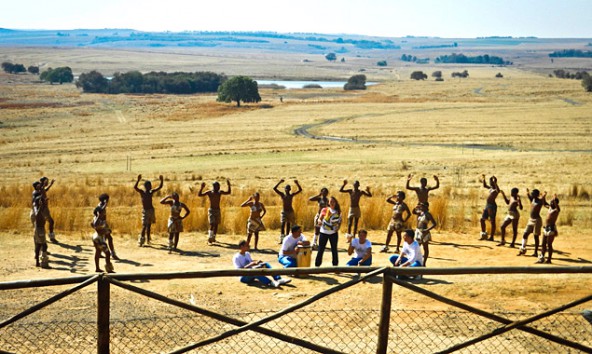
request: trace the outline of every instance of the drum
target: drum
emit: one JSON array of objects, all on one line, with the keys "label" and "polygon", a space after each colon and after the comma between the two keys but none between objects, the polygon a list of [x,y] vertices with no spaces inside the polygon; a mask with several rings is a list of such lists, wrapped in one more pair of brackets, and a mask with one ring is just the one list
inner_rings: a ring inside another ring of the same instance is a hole
[{"label": "drum", "polygon": [[310,267],[311,263],[311,261],[312,249],[310,245],[300,245],[298,246],[297,247],[297,266],[300,267]]}]

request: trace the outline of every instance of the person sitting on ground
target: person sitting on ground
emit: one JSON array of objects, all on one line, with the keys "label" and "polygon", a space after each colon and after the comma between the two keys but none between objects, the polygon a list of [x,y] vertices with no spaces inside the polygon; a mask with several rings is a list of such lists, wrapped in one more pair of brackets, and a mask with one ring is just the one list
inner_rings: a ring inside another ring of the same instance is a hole
[{"label": "person sitting on ground", "polygon": [[515,247],[515,243],[517,236],[518,223],[520,218],[520,212],[518,211],[518,207],[522,211],[523,207],[520,196],[518,195],[519,191],[518,188],[511,188],[511,199],[508,199],[502,189],[500,191],[506,203],[509,207],[508,213],[503,222],[501,226],[501,241],[497,246],[501,246],[505,245],[505,241],[506,227],[510,224],[512,224],[513,234],[512,241],[510,245],[511,249]]},{"label": "person sitting on ground", "polygon": [[[430,231],[438,225],[435,220],[429,211],[429,203],[421,203],[417,209],[412,212],[417,215],[417,227],[415,233],[415,239],[421,244],[423,248],[423,252],[424,256],[422,264],[426,266],[429,255],[429,243],[432,239]],[[428,225],[431,223],[431,226]]]},{"label": "person sitting on ground", "polygon": [[532,194],[527,188],[527,195],[531,203],[530,217],[523,234],[522,244],[519,251],[518,256],[525,255],[526,253],[526,247],[528,236],[534,232],[535,248],[534,252],[532,256],[538,257],[539,237],[541,233],[542,225],[542,219],[540,215],[540,212],[543,206],[547,204],[546,199],[547,192],[543,193],[542,197],[539,198],[541,192],[537,189],[533,189]]},{"label": "person sitting on ground", "polygon": [[113,242],[110,229],[106,221],[106,210],[109,199],[109,195],[105,193],[99,196],[99,205],[94,209],[93,214],[94,216],[91,225],[95,230],[92,239],[95,250],[94,260],[95,264],[95,272],[103,272],[99,265],[101,253],[105,254],[105,270],[109,273],[114,273],[114,268],[110,260],[113,255],[113,259],[117,259],[113,249]]},{"label": "person sitting on ground", "polygon": [[291,233],[285,237],[282,243],[278,257],[278,261],[285,267],[283,268],[297,267],[297,254],[298,252],[297,247],[300,245],[304,246],[309,244],[309,241],[307,241],[305,236],[302,234],[302,230],[300,226],[294,225],[291,229]]},{"label": "person sitting on ground", "polygon": [[250,213],[249,218],[247,222],[247,243],[251,244],[250,243],[251,237],[254,234],[255,239],[254,248],[256,251],[258,246],[259,234],[260,231],[265,231],[265,227],[262,221],[263,216],[267,213],[264,205],[260,201],[260,194],[256,192],[246,201],[241,204],[241,207],[250,207]]},{"label": "person sitting on ground", "polygon": [[119,260],[119,258],[115,253],[113,241],[112,232],[107,222],[107,216],[106,209],[108,205],[109,199],[109,194],[103,193],[98,197],[99,201],[98,205],[93,212],[94,218],[91,226],[94,228],[99,237],[100,237],[106,241],[109,247],[111,257],[115,260]]},{"label": "person sitting on ground", "polygon": [[[559,204],[559,200],[556,194],[555,194],[549,205],[544,205],[549,208],[544,229],[542,246],[541,253],[537,262],[538,263],[544,263],[551,264],[551,261],[553,253],[553,245],[554,239],[558,236],[558,232],[556,224],[560,210]],[[548,250],[548,256],[545,261],[545,255]]]},{"label": "person sitting on ground", "polygon": [[[179,236],[180,232],[183,232],[183,224],[182,220],[186,218],[190,213],[189,208],[183,203],[179,201],[179,197],[178,193],[174,192],[172,194],[165,197],[159,203],[170,206],[170,216],[168,221],[169,243],[168,248],[170,254],[174,249],[176,252],[178,246]],[[185,210],[185,213],[182,217],[181,214],[182,210]]]},{"label": "person sitting on ground", "polygon": [[433,177],[437,184],[433,187],[427,186],[427,178],[420,178],[420,187],[411,187],[410,182],[412,178],[412,174],[409,174],[407,179],[406,188],[407,190],[411,190],[415,191],[417,196],[418,202],[417,206],[413,209],[415,210],[420,208],[420,204],[428,203],[429,193],[431,191],[439,188],[440,182],[439,184],[439,179],[435,174]]},{"label": "person sitting on ground", "polygon": [[153,189],[150,181],[144,181],[144,190],[140,189],[138,185],[143,175],[138,175],[137,180],[133,188],[140,194],[143,208],[142,213],[142,227],[141,234],[138,241],[138,245],[142,247],[144,243],[151,244],[151,225],[156,223],[155,212],[152,200],[153,194],[162,189],[163,185],[163,175],[159,176],[160,183],[159,187]]},{"label": "person sitting on ground", "polygon": [[[350,197],[350,205],[348,215],[348,223],[346,237],[346,242],[349,243],[353,237],[357,232],[358,225],[361,215],[361,211],[359,203],[361,196],[372,197],[372,193],[370,191],[370,187],[366,187],[366,190],[359,190],[360,185],[359,181],[355,181],[353,185],[353,189],[344,189],[348,182],[347,180],[344,180],[340,192],[344,193],[348,193]],[[352,231],[352,225],[353,227],[353,234]]]},{"label": "person sitting on ground", "polygon": [[208,210],[208,219],[210,227],[208,233],[208,244],[212,244],[216,242],[216,237],[219,225],[221,221],[221,217],[220,202],[222,195],[231,195],[231,185],[229,179],[226,180],[228,189],[225,191],[221,191],[219,182],[214,182],[212,186],[212,190],[205,192],[203,191],[206,185],[205,183],[202,183],[198,196],[201,197],[207,196],[209,198],[210,206]]},{"label": "person sitting on ground", "polygon": [[[266,268],[271,269],[271,265],[261,260],[253,261],[249,252],[249,243],[245,240],[241,240],[238,245],[240,250],[233,256],[233,263],[236,269],[243,269]],[[291,281],[291,279],[282,279],[279,275],[275,275],[272,280],[265,276],[241,276],[239,280],[243,283],[248,284],[252,283],[256,280],[267,286],[272,285],[276,288]]]},{"label": "person sitting on ground", "polygon": [[320,214],[323,208],[327,207],[328,203],[328,196],[327,198],[329,192],[327,188],[323,187],[318,195],[309,198],[309,201],[316,201],[318,204],[318,209],[314,219],[315,230],[312,243],[312,249],[317,251],[318,245],[318,239],[320,234],[320,230],[319,221]]},{"label": "person sitting on ground", "polygon": [[[386,200],[387,203],[393,204],[393,212],[391,220],[387,228],[387,235],[384,247],[379,251],[385,253],[389,251],[389,246],[393,232],[396,232],[397,238],[396,249],[395,253],[399,253],[402,237],[401,233],[404,229],[405,224],[410,217],[411,217],[411,213],[408,206],[404,201],[405,197],[405,193],[402,191],[397,191],[396,195],[396,199],[397,200],[393,201],[394,195],[389,196]],[[406,217],[403,217],[404,213],[406,213]]]},{"label": "person sitting on ground", "polygon": [[[496,224],[496,220],[497,208],[496,199],[500,191],[497,181],[497,179],[495,176],[491,176],[489,182],[490,185],[487,185],[485,176],[483,173],[482,178],[483,187],[488,189],[489,193],[487,198],[486,205],[483,211],[482,216],[480,220],[481,232],[481,236],[480,240],[486,240],[493,241],[495,232]],[[491,225],[491,229],[489,238],[487,237],[486,224],[486,220],[490,220]]]},{"label": "person sitting on ground", "polygon": [[295,213],[293,207],[293,197],[298,194],[302,192],[302,188],[299,183],[297,179],[293,181],[298,188],[297,192],[291,193],[291,185],[286,185],[283,193],[277,188],[286,180],[282,179],[273,187],[274,192],[280,196],[282,200],[282,208],[280,216],[281,228],[278,244],[282,244],[284,237],[289,233],[287,232],[291,229],[291,225],[295,225],[296,221]]},{"label": "person sitting on ground", "polygon": [[422,262],[423,258],[419,244],[414,238],[415,233],[412,229],[408,229],[403,233],[404,240],[401,254],[395,254],[391,256],[389,260],[391,264],[395,267],[420,267],[424,264]]},{"label": "person sitting on ground", "polygon": [[372,245],[371,241],[367,239],[367,230],[361,229],[358,233],[358,238],[353,238],[349,246],[348,251],[348,255],[352,255],[355,250],[355,256],[351,260],[346,263],[347,266],[370,266],[372,263]]}]

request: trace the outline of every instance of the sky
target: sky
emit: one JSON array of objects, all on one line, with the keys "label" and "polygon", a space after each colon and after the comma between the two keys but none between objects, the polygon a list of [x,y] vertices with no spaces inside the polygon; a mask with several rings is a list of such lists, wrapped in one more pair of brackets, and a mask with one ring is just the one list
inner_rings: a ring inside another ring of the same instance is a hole
[{"label": "sky", "polygon": [[266,31],[285,33],[359,34],[384,37],[427,36],[450,38],[470,38],[486,36],[533,36],[543,38],[592,38],[592,0],[343,0],[302,0],[296,1],[266,0],[53,0],[25,0],[24,2],[9,1],[2,5],[0,16],[0,28],[19,29],[47,29],[56,30],[79,29],[126,28],[144,31]]}]

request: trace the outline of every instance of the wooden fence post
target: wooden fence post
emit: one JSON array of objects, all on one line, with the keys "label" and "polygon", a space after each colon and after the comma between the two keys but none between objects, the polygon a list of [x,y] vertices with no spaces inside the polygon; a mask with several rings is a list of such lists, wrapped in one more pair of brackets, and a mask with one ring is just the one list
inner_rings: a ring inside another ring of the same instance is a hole
[{"label": "wooden fence post", "polygon": [[387,275],[392,273],[387,269],[383,274],[382,300],[381,305],[379,328],[377,349],[376,354],[386,354],[387,352],[389,338],[390,318],[391,311],[392,289],[392,283]]},{"label": "wooden fence post", "polygon": [[98,303],[97,326],[98,337],[97,344],[97,354],[109,354],[110,350],[110,330],[109,326],[110,322],[110,282],[103,273],[98,280],[98,297],[97,299]]}]

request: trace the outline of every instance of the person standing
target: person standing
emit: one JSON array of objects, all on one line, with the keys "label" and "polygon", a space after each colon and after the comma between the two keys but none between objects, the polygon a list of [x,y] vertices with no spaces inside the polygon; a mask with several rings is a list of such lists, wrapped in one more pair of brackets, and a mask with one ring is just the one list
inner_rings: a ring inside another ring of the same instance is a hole
[{"label": "person standing", "polygon": [[313,238],[312,247],[313,250],[317,250],[318,246],[318,240],[320,231],[319,220],[320,214],[323,208],[327,207],[328,203],[328,196],[327,198],[329,192],[327,188],[323,187],[318,195],[309,198],[309,201],[316,201],[318,204],[318,209],[314,219],[314,225],[315,229]]},{"label": "person standing", "polygon": [[497,246],[501,246],[505,245],[505,241],[506,227],[511,224],[512,224],[513,235],[512,240],[510,247],[513,248],[515,247],[515,243],[517,236],[518,223],[520,218],[520,212],[518,211],[518,207],[522,211],[523,207],[519,194],[518,196],[519,191],[518,188],[511,188],[511,199],[508,199],[503,190],[500,190],[505,202],[509,207],[508,213],[503,222],[500,228],[501,230],[501,241]]},{"label": "person standing", "polygon": [[[495,176],[491,176],[489,180],[489,185],[486,184],[486,179],[483,173],[482,178],[483,187],[488,189],[489,193],[487,198],[486,205],[483,211],[482,216],[480,220],[481,232],[481,240],[486,240],[493,241],[495,232],[496,224],[496,220],[497,208],[496,199],[500,191],[499,187],[497,183],[497,179]],[[489,238],[487,237],[486,226],[486,222],[489,218],[491,225],[491,229]]]},{"label": "person standing", "polygon": [[[183,225],[182,220],[186,218],[190,213],[189,208],[183,203],[179,201],[179,197],[178,193],[174,192],[172,194],[165,197],[160,201],[161,204],[170,206],[170,215],[168,223],[169,241],[169,245],[168,249],[170,254],[174,249],[176,252],[178,246],[179,236],[180,232],[183,232]],[[181,213],[184,209],[185,214],[181,216]]]},{"label": "person standing", "polygon": [[144,181],[144,190],[141,190],[138,185],[143,175],[138,175],[137,180],[133,188],[140,194],[143,208],[142,213],[142,227],[141,234],[138,241],[138,245],[142,247],[145,241],[149,244],[151,243],[151,225],[156,222],[155,211],[152,200],[153,194],[162,189],[163,185],[163,175],[159,176],[160,183],[159,187],[153,189],[150,181]]},{"label": "person standing", "polygon": [[415,231],[415,240],[417,240],[419,244],[421,244],[423,248],[423,260],[422,262],[423,266],[426,266],[429,255],[429,243],[432,239],[430,231],[438,225],[435,220],[429,211],[429,203],[422,203],[412,212],[417,215],[417,227]]},{"label": "person standing", "polygon": [[[382,248],[380,252],[389,252],[389,246],[393,233],[396,232],[397,240],[395,253],[399,253],[402,238],[401,234],[407,221],[411,217],[411,213],[408,206],[404,201],[405,197],[405,193],[402,191],[397,191],[396,195],[396,199],[394,202],[395,195],[389,196],[386,200],[387,203],[393,204],[393,212],[391,220],[387,228],[387,235],[384,247]],[[406,216],[403,215],[406,213]]]},{"label": "person standing", "polygon": [[427,178],[420,178],[420,187],[411,187],[410,182],[412,178],[412,174],[409,174],[407,179],[406,188],[408,190],[412,190],[416,192],[418,203],[414,210],[420,208],[420,204],[424,203],[428,203],[429,193],[431,191],[439,188],[440,183],[438,178],[435,174],[433,177],[437,184],[433,187],[427,186]]},{"label": "person standing", "polygon": [[321,266],[325,249],[328,241],[330,242],[332,257],[332,266],[338,266],[338,253],[337,249],[338,239],[338,232],[342,221],[341,216],[341,209],[335,197],[330,197],[328,206],[323,209],[319,218],[320,228],[319,244],[317,254],[315,260],[315,266],[317,267]]},{"label": "person standing", "polygon": [[288,233],[291,228],[291,225],[295,225],[296,221],[295,213],[293,207],[293,197],[303,191],[297,179],[293,181],[298,188],[297,192],[291,193],[291,185],[286,185],[283,193],[277,188],[286,180],[282,179],[273,187],[274,192],[280,196],[282,200],[282,209],[280,217],[281,225],[281,231],[278,244],[282,244],[284,238]]},{"label": "person standing", "polygon": [[33,217],[34,221],[34,241],[35,249],[34,251],[35,255],[36,267],[40,267],[46,269],[50,268],[48,256],[48,245],[47,245],[45,229],[46,220],[44,215],[46,215],[43,210],[45,207],[41,194],[38,194],[33,200],[33,209],[34,213]]},{"label": "person standing", "polygon": [[[559,206],[559,200],[556,194],[555,194],[549,205],[544,205],[549,208],[545,224],[541,253],[537,262],[538,263],[544,263],[551,264],[551,261],[553,253],[553,245],[554,239],[558,236],[557,223],[558,216],[561,210]],[[545,255],[548,250],[548,256],[545,261]]]},{"label": "person standing", "polygon": [[542,227],[542,219],[540,215],[540,212],[543,206],[547,204],[545,199],[547,194],[545,191],[541,198],[539,189],[533,189],[532,194],[527,188],[527,196],[531,203],[529,219],[523,234],[522,244],[519,251],[518,256],[525,255],[526,253],[526,245],[529,234],[534,233],[535,249],[532,256],[537,257],[538,255],[539,239]]},{"label": "person standing", "polygon": [[[370,187],[366,187],[366,190],[360,190],[359,188],[360,184],[359,181],[355,181],[353,185],[353,189],[345,189],[346,184],[349,182],[345,179],[342,186],[339,191],[343,193],[348,193],[350,197],[350,204],[348,216],[348,230],[346,236],[346,241],[349,243],[355,234],[357,233],[358,223],[361,216],[361,211],[359,203],[361,196],[372,197],[372,193],[370,191]],[[353,227],[353,234],[352,231],[352,225]]]},{"label": "person standing", "polygon": [[225,191],[221,190],[219,182],[214,182],[212,186],[212,190],[205,192],[204,191],[206,184],[202,182],[198,196],[201,197],[207,196],[209,198],[210,206],[208,210],[209,231],[208,232],[208,243],[213,244],[216,240],[216,236],[218,231],[218,227],[221,221],[221,217],[220,202],[222,195],[231,195],[231,185],[229,179],[227,179],[227,190]]},{"label": "person standing", "polygon": [[[106,211],[109,201],[109,196],[107,193],[103,193],[98,197],[99,203],[93,212],[94,217],[91,226],[95,229],[97,237],[93,236],[93,243],[95,239],[99,240],[100,238],[100,243],[107,243],[110,251],[110,256],[115,260],[119,260],[119,257],[115,253],[113,241],[112,232],[107,222],[107,215]],[[98,259],[96,263],[98,270]],[[103,250],[102,245],[99,249]],[[107,254],[105,251],[105,255],[107,258]],[[97,257],[95,254],[95,258]]]},{"label": "person standing", "polygon": [[260,231],[265,231],[265,227],[262,221],[263,216],[267,213],[264,205],[260,201],[260,195],[257,191],[246,201],[241,204],[241,207],[250,207],[250,213],[249,218],[247,222],[247,238],[246,242],[250,245],[251,236],[254,234],[255,239],[254,248],[256,251],[258,246],[259,234]]}]

